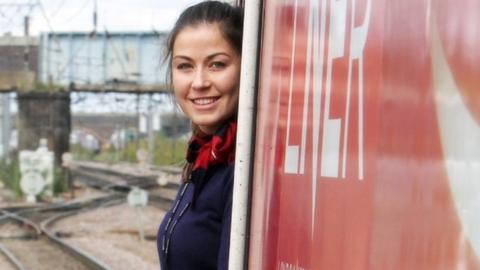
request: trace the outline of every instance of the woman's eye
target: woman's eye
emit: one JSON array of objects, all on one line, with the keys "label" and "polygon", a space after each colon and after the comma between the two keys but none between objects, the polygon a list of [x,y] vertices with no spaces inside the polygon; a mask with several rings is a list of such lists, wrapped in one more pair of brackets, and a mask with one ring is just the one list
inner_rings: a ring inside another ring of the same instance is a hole
[{"label": "woman's eye", "polygon": [[220,69],[225,67],[226,65],[226,64],[222,62],[218,62],[219,61],[215,62],[212,62],[211,67],[215,69]]},{"label": "woman's eye", "polygon": [[191,68],[191,65],[187,63],[181,63],[176,65],[176,69],[181,70],[182,70],[186,69]]}]

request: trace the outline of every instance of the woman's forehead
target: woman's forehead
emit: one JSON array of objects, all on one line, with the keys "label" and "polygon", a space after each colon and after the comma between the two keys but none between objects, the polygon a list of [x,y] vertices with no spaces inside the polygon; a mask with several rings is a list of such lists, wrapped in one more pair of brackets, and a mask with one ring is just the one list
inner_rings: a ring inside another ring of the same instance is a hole
[{"label": "woman's forehead", "polygon": [[218,50],[233,53],[236,51],[225,38],[221,31],[219,26],[217,23],[209,24],[204,23],[183,28],[177,35],[173,48],[173,56],[180,54],[188,54],[201,52],[206,53],[212,53],[211,50],[218,51]]}]

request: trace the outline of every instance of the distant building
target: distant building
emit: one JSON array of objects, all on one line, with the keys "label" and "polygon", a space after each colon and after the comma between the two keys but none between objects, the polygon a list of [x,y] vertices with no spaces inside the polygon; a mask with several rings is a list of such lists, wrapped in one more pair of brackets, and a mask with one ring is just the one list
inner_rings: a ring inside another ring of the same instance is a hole
[{"label": "distant building", "polygon": [[168,91],[165,85],[166,75],[166,64],[163,60],[167,33],[161,33],[153,32],[99,32],[93,33],[81,32],[43,33],[40,38],[40,82],[47,84],[54,84],[79,90],[90,91],[106,90],[113,89],[129,91],[135,90],[146,91]]},{"label": "distant building", "polygon": [[35,37],[21,37],[8,35],[0,37],[0,91],[10,91],[18,89],[32,89],[37,86],[36,82],[48,86],[57,86],[62,88],[86,91],[108,91],[112,90],[128,92],[144,92],[148,91],[163,92],[170,92],[165,83],[167,76],[166,63],[164,57],[167,32],[98,32],[94,33],[84,32],[60,32],[42,33],[39,39]]},{"label": "distant building", "polygon": [[10,91],[18,89],[32,89],[37,78],[38,64],[38,39],[34,37],[18,37],[6,35],[0,37],[0,91]]}]

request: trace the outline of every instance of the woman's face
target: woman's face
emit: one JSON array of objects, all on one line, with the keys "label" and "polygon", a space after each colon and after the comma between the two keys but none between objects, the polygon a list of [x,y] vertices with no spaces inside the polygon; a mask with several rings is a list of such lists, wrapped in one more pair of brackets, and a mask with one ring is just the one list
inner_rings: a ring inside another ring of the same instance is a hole
[{"label": "woman's face", "polygon": [[206,134],[212,134],[227,120],[236,113],[238,103],[239,91],[240,63],[240,56],[221,34],[218,24],[201,24],[186,27],[179,32],[174,43],[172,55],[172,78],[175,97],[177,102],[185,114]]}]

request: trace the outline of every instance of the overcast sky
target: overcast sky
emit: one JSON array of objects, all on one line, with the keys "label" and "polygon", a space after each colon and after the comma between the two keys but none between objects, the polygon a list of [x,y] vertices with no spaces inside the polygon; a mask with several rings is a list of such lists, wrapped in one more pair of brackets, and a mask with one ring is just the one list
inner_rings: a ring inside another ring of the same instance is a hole
[{"label": "overcast sky", "polygon": [[[111,31],[166,31],[170,30],[181,11],[190,5],[200,2],[200,0],[68,0],[0,0],[0,36],[9,33],[16,36],[23,35],[24,27],[24,17],[28,15],[30,19],[30,35],[35,36],[42,32],[57,31],[67,32],[76,31],[93,31],[93,17],[94,3],[97,2],[97,30],[102,31],[106,30]],[[132,113],[136,111],[136,97],[132,95],[111,94],[97,95],[80,94],[72,96],[72,112],[112,112],[119,111]],[[163,102],[161,107],[158,102],[154,102],[154,107],[158,109],[160,107],[171,111],[173,102]],[[140,111],[145,111],[150,103],[149,99],[142,98],[140,105]],[[152,100],[159,100],[158,96]],[[15,105],[11,108],[16,111]]]},{"label": "overcast sky", "polygon": [[30,35],[37,35],[41,32],[54,31],[92,31],[94,27],[93,20],[95,1],[97,6],[97,30],[102,32],[106,29],[110,31],[146,31],[155,30],[160,31],[169,30],[180,13],[184,8],[200,1],[201,0],[40,0],[0,0],[0,30],[2,35],[8,32],[14,35],[23,35],[24,16],[30,15]]}]

